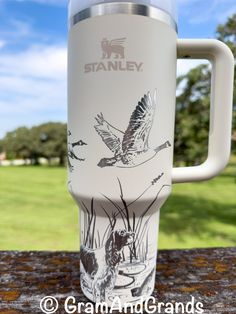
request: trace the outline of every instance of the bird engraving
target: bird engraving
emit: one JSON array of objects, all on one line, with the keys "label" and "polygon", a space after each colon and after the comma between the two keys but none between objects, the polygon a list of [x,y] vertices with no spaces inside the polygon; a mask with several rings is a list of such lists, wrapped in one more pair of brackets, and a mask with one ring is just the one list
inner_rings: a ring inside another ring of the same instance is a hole
[{"label": "bird engraving", "polygon": [[71,173],[74,169],[74,166],[72,164],[72,160],[76,160],[82,162],[86,161],[85,160],[85,158],[83,158],[79,157],[75,151],[75,147],[80,147],[87,146],[87,142],[86,144],[83,140],[80,140],[76,142],[71,142],[70,138],[72,134],[70,133],[72,132],[68,131],[68,143],[67,141],[68,147],[67,159],[68,161],[69,170]]},{"label": "bird engraving", "polygon": [[149,145],[149,137],[153,124],[157,101],[157,92],[155,89],[153,96],[149,92],[142,97],[132,114],[126,131],[124,132],[111,125],[108,121],[106,121],[102,113],[98,114],[96,118],[95,117],[97,124],[94,126],[96,131],[100,136],[102,140],[110,150],[114,156],[109,158],[102,158],[98,164],[98,166],[102,168],[112,166],[126,168],[137,167],[151,160],[162,150],[172,146],[168,140],[163,144],[153,149]]}]

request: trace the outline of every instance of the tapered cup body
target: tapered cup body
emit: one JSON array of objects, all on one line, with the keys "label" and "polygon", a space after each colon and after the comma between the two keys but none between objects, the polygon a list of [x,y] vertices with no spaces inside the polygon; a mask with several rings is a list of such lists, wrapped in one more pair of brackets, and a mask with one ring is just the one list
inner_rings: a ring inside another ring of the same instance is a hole
[{"label": "tapered cup body", "polygon": [[159,219],[160,208],[171,192],[171,176],[173,160],[173,149],[175,106],[176,72],[176,47],[177,35],[173,27],[156,18],[135,14],[110,14],[100,16],[88,17],[79,21],[74,19],[69,32],[68,67],[68,139],[69,189],[80,209],[81,251],[81,284],[84,294],[94,302],[107,301],[110,305],[117,295],[122,303],[138,301],[151,295],[154,289]]}]

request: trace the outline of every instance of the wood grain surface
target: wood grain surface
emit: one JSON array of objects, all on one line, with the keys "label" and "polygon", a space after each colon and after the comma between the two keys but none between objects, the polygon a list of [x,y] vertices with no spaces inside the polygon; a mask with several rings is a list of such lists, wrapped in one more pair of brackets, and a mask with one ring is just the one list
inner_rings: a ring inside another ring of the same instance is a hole
[{"label": "wood grain surface", "polygon": [[[194,297],[196,302],[202,302],[204,306],[204,313],[220,314],[236,313],[236,248],[213,249],[177,250],[160,251],[158,255],[155,290],[153,295],[157,302],[182,302],[186,304]],[[64,306],[64,302],[68,296],[74,296],[77,302],[89,302],[81,293],[79,275],[79,253],[61,252],[0,252],[0,313],[10,314],[23,313],[43,313],[40,309],[40,300],[46,296],[54,296],[59,301],[59,310],[55,313],[66,313]],[[160,313],[166,313],[164,307]],[[84,308],[80,313],[86,313]]]}]

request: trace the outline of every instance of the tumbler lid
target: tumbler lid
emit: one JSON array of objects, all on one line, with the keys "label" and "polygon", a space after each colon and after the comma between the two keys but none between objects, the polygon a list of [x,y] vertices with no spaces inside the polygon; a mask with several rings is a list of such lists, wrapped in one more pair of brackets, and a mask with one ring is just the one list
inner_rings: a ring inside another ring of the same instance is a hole
[{"label": "tumbler lid", "polygon": [[105,1],[99,0],[69,0],[69,18],[70,18],[79,12],[85,9],[94,5],[103,3],[120,2],[125,2],[141,4],[158,8],[166,12],[177,22],[176,0],[131,0],[133,1],[127,0],[109,0]]}]

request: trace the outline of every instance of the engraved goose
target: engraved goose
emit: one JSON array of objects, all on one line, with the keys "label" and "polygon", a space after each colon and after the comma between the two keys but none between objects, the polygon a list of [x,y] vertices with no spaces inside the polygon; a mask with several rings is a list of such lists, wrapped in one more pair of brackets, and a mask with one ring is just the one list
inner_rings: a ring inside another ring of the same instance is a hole
[{"label": "engraved goose", "polygon": [[114,155],[112,158],[102,158],[98,164],[100,168],[111,166],[126,168],[130,168],[139,166],[154,158],[158,153],[160,151],[171,146],[170,142],[168,141],[161,145],[153,149],[149,147],[149,137],[155,114],[157,99],[157,93],[155,89],[153,96],[149,92],[142,97],[132,114],[126,131],[124,132],[116,128],[106,121],[102,113],[98,114],[96,118],[97,123],[94,127],[101,138],[106,145]]}]

